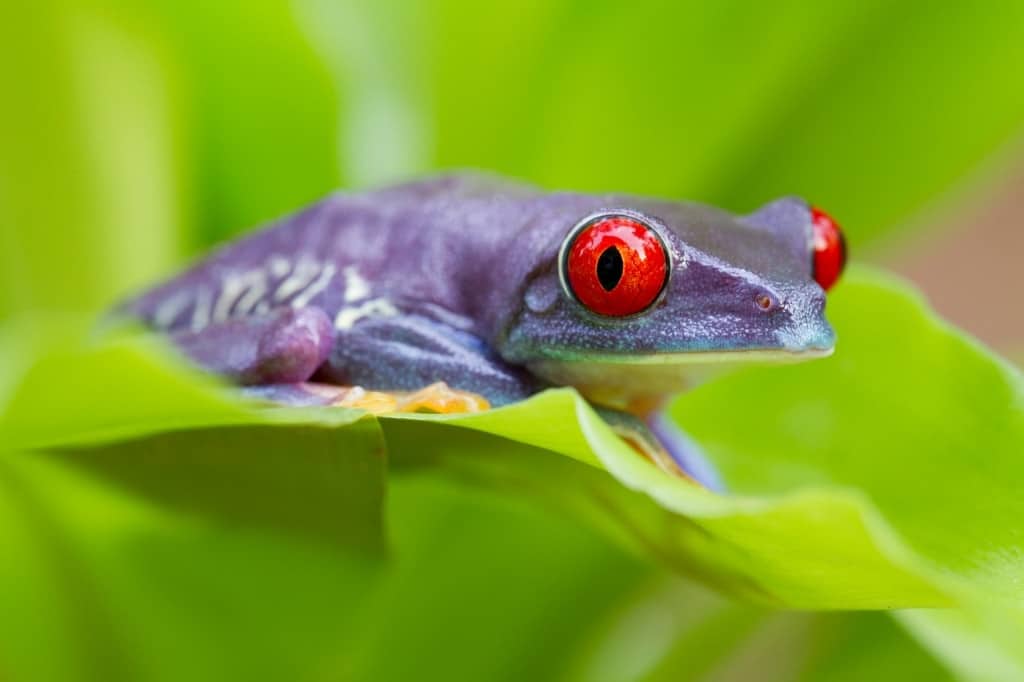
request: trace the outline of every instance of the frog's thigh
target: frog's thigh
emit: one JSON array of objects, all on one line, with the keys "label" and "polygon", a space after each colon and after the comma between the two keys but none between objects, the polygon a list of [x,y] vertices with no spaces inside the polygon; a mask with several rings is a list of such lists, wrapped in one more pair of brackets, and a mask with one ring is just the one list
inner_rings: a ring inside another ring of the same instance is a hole
[{"label": "frog's thigh", "polygon": [[289,384],[308,380],[328,356],[333,344],[333,327],[328,316],[318,308],[282,308],[263,315],[232,319],[212,324],[198,331],[179,331],[170,336],[172,342],[194,361],[209,370],[244,385]]},{"label": "frog's thigh", "polygon": [[[535,391],[531,378],[520,370],[504,363],[479,339],[463,331],[425,317],[400,315],[365,319],[348,329],[336,329],[334,347],[319,377],[338,385],[359,386],[376,391],[400,392],[405,404],[411,411],[418,400],[422,409],[432,410],[431,404],[438,406],[448,401],[457,404],[471,401],[465,394],[477,394],[491,404],[502,404],[524,398]],[[421,391],[441,382],[445,385]]]}]

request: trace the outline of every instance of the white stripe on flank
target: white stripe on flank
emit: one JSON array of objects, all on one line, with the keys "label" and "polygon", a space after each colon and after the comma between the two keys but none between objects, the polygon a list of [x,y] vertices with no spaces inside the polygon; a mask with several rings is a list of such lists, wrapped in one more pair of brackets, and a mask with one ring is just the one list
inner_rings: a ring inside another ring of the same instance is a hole
[{"label": "white stripe on flank", "polygon": [[268,281],[267,274],[264,270],[260,269],[246,273],[247,281],[247,290],[239,300],[233,312],[233,316],[241,316],[249,314],[256,305],[261,301],[268,292]]},{"label": "white stripe on flank", "polygon": [[172,325],[179,315],[188,305],[192,297],[192,290],[181,290],[160,304],[157,308],[154,315],[154,324],[159,328],[166,329]]},{"label": "white stripe on flank", "polygon": [[[245,314],[267,291],[266,274],[261,267],[239,273],[231,273],[225,276],[222,281],[222,292],[215,305],[212,318],[214,322],[223,322],[233,316],[232,309],[238,301],[239,308],[234,311],[234,316]],[[242,302],[248,307],[242,309]]]},{"label": "white stripe on flank", "polygon": [[270,257],[269,264],[270,275],[277,279],[285,277],[292,269],[292,262],[285,257],[277,254],[275,254]]},{"label": "white stripe on flank", "polygon": [[349,266],[344,269],[345,285],[344,301],[347,303],[355,302],[367,298],[372,293],[368,282],[361,275],[354,266]]},{"label": "white stripe on flank", "polygon": [[209,323],[210,319],[211,299],[211,294],[207,287],[201,286],[198,291],[191,324],[192,331],[198,332],[205,328]]},{"label": "white stripe on flank", "polygon": [[325,289],[333,278],[336,271],[335,267],[328,263],[323,269],[317,279],[304,291],[291,302],[291,306],[296,309],[305,307],[314,297]]},{"label": "white stripe on flank", "polygon": [[295,264],[292,274],[279,285],[274,295],[274,300],[279,303],[307,287],[317,276],[321,271],[321,265],[314,261],[303,258],[299,262]]},{"label": "white stripe on flank", "polygon": [[349,330],[360,320],[370,317],[388,317],[397,315],[399,311],[390,301],[384,298],[377,298],[365,302],[357,306],[343,308],[336,316],[334,324],[338,330]]}]

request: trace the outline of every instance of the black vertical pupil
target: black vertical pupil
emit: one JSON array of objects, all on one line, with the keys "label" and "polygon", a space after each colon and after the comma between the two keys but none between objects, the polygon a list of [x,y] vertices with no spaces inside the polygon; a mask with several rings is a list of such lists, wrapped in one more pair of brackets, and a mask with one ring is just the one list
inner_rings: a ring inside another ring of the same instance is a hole
[{"label": "black vertical pupil", "polygon": [[623,260],[619,251],[616,247],[612,246],[604,250],[599,257],[597,264],[597,277],[601,285],[605,291],[610,291],[615,288],[621,279],[623,272]]}]

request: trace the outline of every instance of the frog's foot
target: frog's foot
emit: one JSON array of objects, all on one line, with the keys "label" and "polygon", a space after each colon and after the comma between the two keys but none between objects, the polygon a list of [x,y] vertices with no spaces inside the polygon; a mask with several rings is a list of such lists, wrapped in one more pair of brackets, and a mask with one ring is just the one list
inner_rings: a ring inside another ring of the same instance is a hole
[{"label": "frog's foot", "polygon": [[359,386],[343,386],[314,383],[307,383],[302,385],[302,389],[323,399],[324,405],[364,410],[374,414],[380,414],[396,411],[397,397],[393,394],[377,391],[367,390]]},{"label": "frog's foot", "polygon": [[487,400],[478,394],[453,389],[443,382],[438,382],[413,392],[393,392],[369,390],[359,386],[344,386],[316,383],[303,383],[297,389],[312,397],[319,404],[365,410],[375,414],[424,412],[428,413],[447,414],[478,412],[490,408]]},{"label": "frog's foot", "polygon": [[669,452],[648,433],[642,432],[623,424],[613,424],[612,429],[639,454],[654,464],[660,469],[668,474],[688,480],[695,483],[699,483],[679,465]]},{"label": "frog's foot", "polygon": [[640,455],[654,464],[663,471],[673,476],[697,483],[700,482],[677,461],[652,432],[644,420],[630,413],[597,405],[593,405],[594,409],[599,413],[612,430]]},{"label": "frog's foot", "polygon": [[710,490],[721,492],[726,490],[719,474],[700,446],[695,442],[662,410],[649,415],[647,422],[651,432],[664,453],[683,471],[691,478]]},{"label": "frog's foot", "polygon": [[630,412],[599,406],[594,406],[597,411],[616,433],[640,454],[666,473],[688,480],[712,490],[719,491],[723,489],[718,474],[697,445],[660,411],[650,412],[645,419]]},{"label": "frog's foot", "polygon": [[474,393],[452,389],[445,382],[437,382],[415,392],[404,394],[399,394],[397,411],[404,412],[428,412],[442,414],[449,414],[479,412],[490,408],[490,403],[480,395]]}]

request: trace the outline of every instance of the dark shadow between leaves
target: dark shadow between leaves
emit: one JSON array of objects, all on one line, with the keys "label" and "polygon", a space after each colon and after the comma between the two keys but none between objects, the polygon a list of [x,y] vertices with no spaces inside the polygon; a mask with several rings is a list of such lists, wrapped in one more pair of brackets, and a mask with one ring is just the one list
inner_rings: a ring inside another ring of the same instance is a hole
[{"label": "dark shadow between leaves", "polygon": [[157,503],[215,522],[234,524],[290,533],[376,553],[382,551],[384,544],[382,505],[385,488],[386,458],[378,425],[372,420],[362,420],[340,429],[300,425],[255,425],[206,428],[158,434],[132,440],[91,446],[51,450],[39,456],[53,457]]}]

